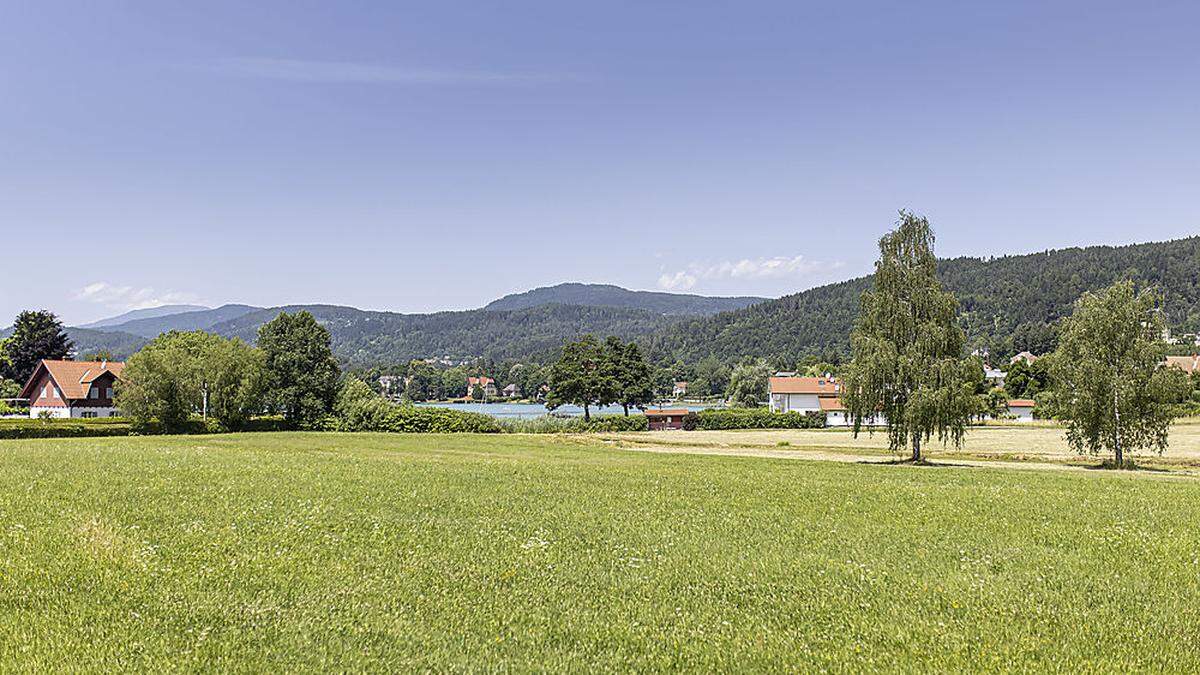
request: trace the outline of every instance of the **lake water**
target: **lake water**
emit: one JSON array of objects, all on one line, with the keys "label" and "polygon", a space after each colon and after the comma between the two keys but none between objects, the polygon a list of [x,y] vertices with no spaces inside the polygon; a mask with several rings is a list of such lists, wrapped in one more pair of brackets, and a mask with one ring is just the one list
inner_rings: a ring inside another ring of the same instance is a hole
[{"label": "lake water", "polygon": [[[544,405],[536,403],[473,403],[418,403],[417,406],[438,407],[481,413],[500,418],[532,419],[550,414]],[[562,406],[553,411],[556,416],[583,416],[583,408],[575,406]],[[601,408],[591,407],[591,415],[623,414],[624,410],[619,406],[606,406]],[[702,410],[712,406],[682,404],[666,406],[673,409],[686,409],[696,411]],[[633,408],[631,414],[640,412]]]}]

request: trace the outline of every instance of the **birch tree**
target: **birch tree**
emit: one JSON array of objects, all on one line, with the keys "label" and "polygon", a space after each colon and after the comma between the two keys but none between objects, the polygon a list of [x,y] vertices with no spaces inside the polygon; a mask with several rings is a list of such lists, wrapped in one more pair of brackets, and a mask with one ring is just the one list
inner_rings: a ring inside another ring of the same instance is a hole
[{"label": "birch tree", "polygon": [[974,398],[975,362],[964,357],[966,337],[956,322],[958,303],[951,293],[943,290],[936,274],[936,259],[933,252],[934,235],[927,219],[902,210],[897,228],[880,239],[880,258],[876,264],[872,289],[862,294],[860,314],[851,337],[853,361],[845,374],[842,399],[852,420],[855,435],[874,418],[882,416],[886,423],[889,445],[894,454],[910,449],[912,462],[922,462],[922,444],[933,438],[960,446],[968,423],[977,406]]},{"label": "birch tree", "polygon": [[1112,453],[1116,468],[1127,467],[1128,455],[1143,448],[1162,453],[1167,447],[1169,426],[1177,411],[1174,403],[1188,394],[1188,379],[1181,370],[1162,366],[1165,347],[1160,341],[1164,324],[1158,295],[1147,288],[1137,293],[1132,282],[1123,280],[1102,291],[1086,293],[1076,302],[1072,316],[1065,321],[1050,367],[1056,414],[1068,424],[1067,439],[1073,449],[1082,454]]}]

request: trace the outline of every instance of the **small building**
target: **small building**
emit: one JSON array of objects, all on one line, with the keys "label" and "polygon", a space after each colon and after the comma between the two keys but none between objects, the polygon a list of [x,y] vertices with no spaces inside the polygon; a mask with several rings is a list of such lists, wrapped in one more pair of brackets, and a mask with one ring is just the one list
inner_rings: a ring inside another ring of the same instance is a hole
[{"label": "small building", "polygon": [[1030,399],[1014,399],[1007,402],[1008,413],[1014,417],[1017,421],[1026,422],[1030,422],[1034,420],[1033,411],[1036,405],[1034,400]]},{"label": "small building", "polygon": [[1006,376],[1006,372],[1000,369],[984,364],[984,372],[985,380],[990,386],[1003,388]]},{"label": "small building", "polygon": [[[853,420],[839,397],[821,397],[819,401],[820,409],[826,416],[825,427],[853,427]],[[877,427],[886,425],[885,417],[880,413],[864,420],[863,427]]]},{"label": "small building", "polygon": [[1010,358],[1010,364],[1014,364],[1018,361],[1025,361],[1026,365],[1031,365],[1040,358],[1028,351],[1023,351]]},{"label": "small building", "polygon": [[494,379],[487,377],[474,377],[468,376],[467,396],[472,396],[477,386],[481,387],[485,397],[494,398],[498,396],[498,391]]},{"label": "small building", "polygon": [[794,411],[804,413],[822,411],[821,402],[822,398],[838,399],[841,389],[841,382],[835,377],[800,377],[779,375],[769,378],[769,406],[773,412],[785,412]]},{"label": "small building", "polygon": [[43,359],[37,366],[21,393],[21,398],[30,400],[30,418],[38,418],[44,413],[56,418],[80,418],[111,417],[120,415],[114,403],[114,387],[124,368],[124,362],[47,360]]},{"label": "small building", "polygon": [[507,398],[516,398],[520,397],[520,387],[515,383],[511,383],[502,390],[502,395]]},{"label": "small building", "polygon": [[686,409],[646,409],[645,414],[648,420],[648,426],[650,430],[682,430],[684,427],[684,420],[690,411]]},{"label": "small building", "polygon": [[1163,365],[1166,366],[1179,368],[1189,375],[1195,374],[1200,368],[1200,355],[1194,355],[1192,356],[1166,356]]},{"label": "small building", "polygon": [[686,396],[688,389],[688,381],[676,381],[674,385],[672,393],[673,397],[679,397]]}]

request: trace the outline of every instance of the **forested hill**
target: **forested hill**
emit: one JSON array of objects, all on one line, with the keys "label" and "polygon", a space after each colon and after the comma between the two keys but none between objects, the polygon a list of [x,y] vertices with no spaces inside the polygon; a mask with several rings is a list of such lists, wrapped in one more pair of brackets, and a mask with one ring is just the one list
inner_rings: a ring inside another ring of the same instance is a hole
[{"label": "forested hill", "polygon": [[633,291],[613,285],[572,283],[564,283],[503,297],[488,304],[484,309],[496,311],[518,310],[551,304],[639,309],[665,315],[710,315],[725,311],[740,309],[767,300],[759,297],[712,297],[696,295],[645,291]]},{"label": "forested hill", "polygon": [[253,342],[261,325],[283,311],[307,310],[331,332],[334,353],[343,364],[353,367],[399,364],[421,358],[444,358],[455,361],[481,357],[493,360],[525,360],[544,362],[551,359],[565,341],[586,333],[621,336],[628,339],[648,335],[679,320],[644,310],[604,307],[548,305],[513,311],[468,310],[423,314],[404,314],[361,310],[349,307],[322,305],[297,305],[256,311],[210,327],[208,331]]},{"label": "forested hill", "polygon": [[[1049,324],[1070,313],[1073,302],[1085,291],[1099,289],[1123,278],[1160,286],[1166,295],[1166,313],[1169,324],[1175,332],[1200,332],[1200,236],[1173,241],[1116,247],[1102,246],[1066,249],[986,259],[960,258],[939,261],[939,277],[960,301],[963,323],[973,347],[986,347],[994,354],[1010,354],[1023,339],[1033,340]],[[765,356],[780,365],[791,364],[808,355],[828,359],[848,353],[849,335],[858,312],[860,294],[869,287],[869,276],[813,289],[732,312],[680,322],[644,339],[652,359],[694,362],[710,354],[726,362],[749,356]]]}]

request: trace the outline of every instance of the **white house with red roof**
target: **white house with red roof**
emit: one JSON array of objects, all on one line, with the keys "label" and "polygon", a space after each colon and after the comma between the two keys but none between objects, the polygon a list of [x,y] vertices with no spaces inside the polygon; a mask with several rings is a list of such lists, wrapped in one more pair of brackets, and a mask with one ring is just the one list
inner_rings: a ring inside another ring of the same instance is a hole
[{"label": "white house with red roof", "polygon": [[1007,401],[1007,407],[1008,413],[1014,417],[1016,421],[1026,422],[1030,422],[1034,421],[1033,411],[1036,406],[1036,402],[1031,399],[1015,399]]},{"label": "white house with red roof", "polygon": [[472,396],[476,387],[480,387],[486,397],[495,398],[499,394],[494,379],[486,376],[480,377],[468,376],[468,382],[467,395]]},{"label": "white house with red roof", "polygon": [[21,392],[21,398],[29,400],[31,418],[37,418],[44,414],[57,418],[113,417],[120,415],[114,400],[114,387],[122,372],[125,364],[121,362],[90,361],[41,360]]},{"label": "white house with red roof", "polygon": [[[769,379],[769,404],[772,412],[797,412],[801,413],[822,412],[826,415],[826,426],[852,427],[852,420],[841,400],[842,385],[839,379],[831,377],[800,377],[785,375],[777,375]],[[885,424],[883,416],[876,416],[866,422],[867,426],[877,426]]]}]

